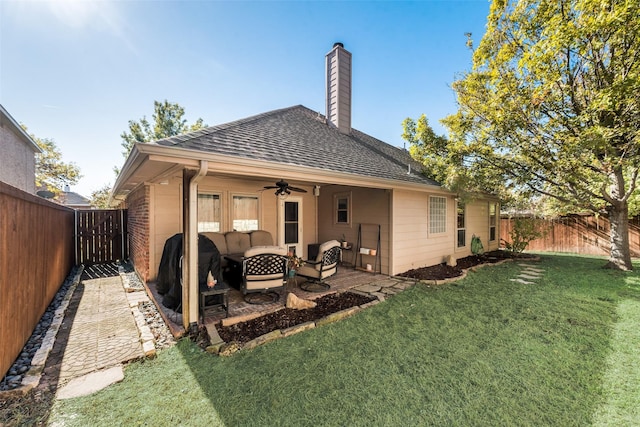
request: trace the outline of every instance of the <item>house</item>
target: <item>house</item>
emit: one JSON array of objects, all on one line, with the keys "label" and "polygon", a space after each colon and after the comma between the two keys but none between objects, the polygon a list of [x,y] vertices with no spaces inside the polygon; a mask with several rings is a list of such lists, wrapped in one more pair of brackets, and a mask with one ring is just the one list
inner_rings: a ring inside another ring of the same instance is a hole
[{"label": "house", "polygon": [[0,163],[0,181],[4,182],[10,185],[28,193],[35,194],[36,190],[35,183],[35,154],[43,152],[36,143],[24,130],[7,111],[1,104],[0,107],[0,151],[3,157]]},{"label": "house", "polygon": [[67,184],[64,189],[56,199],[60,203],[68,207],[75,209],[92,209],[91,201],[85,197],[75,192],[71,191],[69,186]]},{"label": "house", "polygon": [[[470,255],[472,235],[479,236],[486,250],[499,248],[498,199],[485,198],[461,205],[454,194],[420,173],[421,165],[413,160],[407,151],[390,145],[351,127],[351,54],[338,42],[326,56],[326,116],[300,105],[273,111],[190,133],[134,146],[114,186],[112,202],[128,209],[131,258],[139,274],[147,281],[155,280],[164,243],[172,235],[185,230],[185,261],[189,268],[184,269],[183,306],[185,325],[197,319],[197,281],[195,276],[197,231],[264,230],[271,232],[276,243],[306,257],[309,244],[345,237],[352,247],[344,256],[368,263],[379,260],[378,270],[383,274],[394,275],[411,269],[440,263],[450,256],[458,258]],[[307,192],[292,192],[284,197],[274,195],[274,183],[280,179]],[[378,258],[360,254],[355,245],[375,249],[379,238]]]}]

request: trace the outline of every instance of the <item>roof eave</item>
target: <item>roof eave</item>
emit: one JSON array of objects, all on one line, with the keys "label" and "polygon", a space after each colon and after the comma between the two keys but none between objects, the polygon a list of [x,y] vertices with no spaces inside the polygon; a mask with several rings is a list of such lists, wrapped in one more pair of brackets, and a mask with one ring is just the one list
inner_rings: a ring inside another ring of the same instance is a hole
[{"label": "roof eave", "polygon": [[15,120],[0,103],[0,118],[2,123],[8,123],[10,128],[21,137],[22,140],[36,153],[42,153],[42,150],[37,144]]},{"label": "roof eave", "polygon": [[209,172],[228,175],[245,176],[249,175],[277,179],[285,177],[290,180],[313,182],[320,184],[328,184],[364,187],[373,187],[382,189],[419,191],[446,194],[455,194],[441,186],[422,183],[366,176],[313,167],[294,165],[284,163],[209,153],[197,150],[157,145],[152,143],[142,143],[134,146],[113,187],[111,203],[115,200],[124,200],[129,192],[142,183],[153,181],[157,176],[146,176],[125,188],[128,182],[137,170],[147,162],[152,161],[167,164],[167,169],[176,167],[190,169],[198,168],[201,160],[207,160]]}]

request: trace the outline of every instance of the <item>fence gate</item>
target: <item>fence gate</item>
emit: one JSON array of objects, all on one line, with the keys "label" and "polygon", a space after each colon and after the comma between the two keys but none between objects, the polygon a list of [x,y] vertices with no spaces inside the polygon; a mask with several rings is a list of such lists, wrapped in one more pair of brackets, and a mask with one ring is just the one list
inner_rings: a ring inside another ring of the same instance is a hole
[{"label": "fence gate", "polygon": [[76,210],[76,264],[90,265],[128,259],[127,216],[127,210]]}]

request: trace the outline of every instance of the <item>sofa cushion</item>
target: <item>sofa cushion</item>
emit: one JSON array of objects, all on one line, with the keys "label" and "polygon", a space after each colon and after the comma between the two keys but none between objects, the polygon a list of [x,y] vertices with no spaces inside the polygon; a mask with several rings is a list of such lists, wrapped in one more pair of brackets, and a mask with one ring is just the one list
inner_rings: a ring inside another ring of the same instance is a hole
[{"label": "sofa cushion", "polygon": [[214,243],[221,255],[225,255],[229,253],[227,247],[225,236],[223,233],[215,232],[204,232],[202,233],[207,237]]},{"label": "sofa cushion", "polygon": [[228,254],[241,254],[251,247],[249,234],[241,232],[232,231],[225,234],[226,245]]},{"label": "sofa cushion", "polygon": [[273,240],[272,235],[268,231],[262,230],[258,230],[251,232],[250,237],[251,247],[259,246],[273,246]]}]

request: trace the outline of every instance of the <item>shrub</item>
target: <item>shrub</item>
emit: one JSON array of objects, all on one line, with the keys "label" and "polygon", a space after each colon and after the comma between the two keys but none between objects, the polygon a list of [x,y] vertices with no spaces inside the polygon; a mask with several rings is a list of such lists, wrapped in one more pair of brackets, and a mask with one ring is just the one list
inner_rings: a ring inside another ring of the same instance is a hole
[{"label": "shrub", "polygon": [[532,240],[545,237],[548,232],[548,228],[546,224],[543,220],[534,218],[515,218],[513,222],[513,226],[510,232],[509,231],[510,243],[502,238],[502,242],[506,250],[519,254],[523,252]]}]

